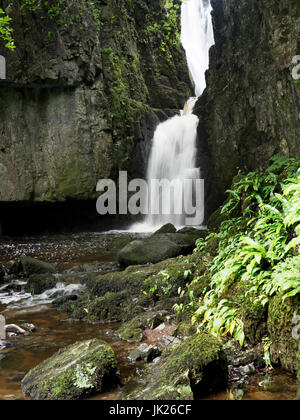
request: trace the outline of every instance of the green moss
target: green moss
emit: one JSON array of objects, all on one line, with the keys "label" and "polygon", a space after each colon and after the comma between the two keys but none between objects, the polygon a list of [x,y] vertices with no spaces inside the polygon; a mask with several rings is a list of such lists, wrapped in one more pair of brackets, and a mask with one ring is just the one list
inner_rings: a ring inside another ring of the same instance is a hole
[{"label": "green moss", "polygon": [[57,271],[56,267],[52,264],[47,263],[36,259],[34,258],[25,256],[20,259],[20,266],[19,268],[23,274],[27,277],[34,274],[39,274],[56,273]]},{"label": "green moss", "polygon": [[144,330],[149,329],[154,329],[166,320],[165,319],[166,313],[162,311],[158,311],[156,307],[154,312],[149,311],[145,313],[142,313],[123,325],[116,333],[120,338],[126,341],[131,342],[138,342],[142,341],[146,338],[144,334]]},{"label": "green moss", "polygon": [[119,337],[123,340],[132,343],[137,343],[142,341],[146,339],[146,337],[142,329],[140,328],[122,327],[122,328],[119,333]]},{"label": "green moss", "polygon": [[282,301],[282,296],[278,295],[271,299],[269,306],[268,317],[268,332],[272,343],[271,350],[271,356],[274,363],[280,363],[284,368],[293,372],[297,372],[297,358],[299,342],[293,338],[292,333],[294,326],[292,322],[296,310],[300,305],[300,296]]},{"label": "green moss", "polygon": [[149,367],[146,379],[147,387],[143,386],[128,397],[131,399],[150,399],[160,400],[171,399],[175,400],[180,399],[193,399],[214,392],[220,391],[226,387],[228,373],[227,370],[227,361],[221,345],[216,338],[208,334],[196,334],[186,340],[182,343],[172,348],[164,351],[159,362],[155,366]]},{"label": "green moss", "polygon": [[109,385],[117,384],[118,380],[116,360],[112,349],[105,343],[98,340],[88,340],[90,341],[76,343],[62,350],[33,369],[26,375],[22,381],[22,388],[24,393],[35,399],[46,400],[72,400],[82,398],[89,395],[93,391],[101,392]]},{"label": "green moss", "polygon": [[123,235],[116,238],[112,240],[109,244],[107,248],[110,252],[118,252],[123,248],[129,243],[133,240],[133,239],[132,235],[128,235]]},{"label": "green moss", "polygon": [[57,282],[56,278],[53,275],[49,274],[35,274],[30,276],[28,281],[25,287],[25,291],[32,294],[33,295],[39,295],[43,293],[45,291],[51,289],[55,287]]},{"label": "green moss", "polygon": [[115,322],[119,322],[123,320],[125,316],[124,314],[131,298],[127,290],[122,292],[112,293],[108,292],[102,297],[97,298],[90,303],[87,309],[87,313],[86,318],[90,321]]},{"label": "green moss", "polygon": [[[86,193],[86,197],[90,196],[89,185],[88,179],[90,175],[88,175],[87,168],[83,166],[81,161],[75,159],[65,164],[65,165],[60,171],[57,178],[57,184],[55,190],[56,195],[60,197],[67,198],[76,198],[76,196],[80,196],[82,199],[82,194]],[[86,173],[86,178],[82,175]]]},{"label": "green moss", "polygon": [[180,322],[176,329],[174,333],[175,336],[180,337],[188,337],[194,335],[196,332],[196,327],[193,325],[188,321],[182,321],[184,322]]},{"label": "green moss", "polygon": [[218,252],[219,242],[220,244],[220,239],[216,237],[212,237],[208,239],[206,243],[206,251],[212,256],[216,256]]},{"label": "green moss", "polygon": [[186,340],[176,348],[176,352],[172,352],[172,356],[168,358],[165,366],[164,373],[165,378],[175,380],[178,374],[178,371],[183,372],[187,369],[193,370],[195,372],[201,372],[203,368],[221,357],[225,361],[225,356],[220,354],[222,346],[215,337],[206,333],[196,334]]}]

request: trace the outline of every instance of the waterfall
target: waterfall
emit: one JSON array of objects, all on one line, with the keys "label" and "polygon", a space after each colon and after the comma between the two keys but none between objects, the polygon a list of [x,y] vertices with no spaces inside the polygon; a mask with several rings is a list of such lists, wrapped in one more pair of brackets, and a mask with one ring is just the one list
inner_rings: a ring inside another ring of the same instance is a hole
[{"label": "waterfall", "polygon": [[[197,148],[196,148],[198,117],[192,113],[196,102],[206,86],[205,73],[209,66],[209,49],[214,43],[214,39],[211,15],[211,7],[210,0],[183,0],[181,11],[182,32],[181,34],[182,44],[185,50],[190,73],[195,85],[195,97],[189,99],[180,114],[158,125],[154,134],[147,172],[147,182],[149,190],[149,208],[154,205],[159,211],[147,215],[143,224],[134,225],[133,230],[150,231],[167,223],[171,223],[178,227],[186,225],[186,215],[183,210],[180,214],[177,210],[186,199],[192,202],[195,195],[195,180],[200,178],[200,169],[196,167]],[[184,190],[169,195],[163,194],[161,190],[151,184],[152,180],[167,180],[171,182],[175,180],[184,185]],[[166,215],[162,210],[164,205],[172,211]],[[184,183],[186,179],[192,180],[188,185]]]},{"label": "waterfall", "polygon": [[[171,181],[176,179],[183,187],[185,179],[195,179],[200,178],[200,170],[195,168],[197,127],[199,121],[197,116],[192,114],[193,106],[196,101],[190,101],[193,103],[187,104],[181,116],[176,116],[158,125],[153,138],[152,149],[149,161],[147,178],[149,186],[152,180],[161,180],[163,179]],[[156,195],[150,186],[150,206],[153,200],[160,202],[160,211],[163,204],[171,209],[170,214],[149,214],[146,221],[150,226],[159,227],[166,223],[171,223],[177,226],[181,226],[185,225],[185,214],[175,214],[175,209],[183,207],[183,193],[166,195],[160,189]],[[193,185],[190,185],[185,193],[185,198],[190,200],[193,195]]]},{"label": "waterfall", "polygon": [[214,36],[211,15],[212,8],[209,0],[183,0],[181,12],[181,41],[186,53],[187,60],[190,73],[195,85],[195,92],[196,96],[200,96],[206,87],[205,73],[209,66],[209,49],[214,43]]}]

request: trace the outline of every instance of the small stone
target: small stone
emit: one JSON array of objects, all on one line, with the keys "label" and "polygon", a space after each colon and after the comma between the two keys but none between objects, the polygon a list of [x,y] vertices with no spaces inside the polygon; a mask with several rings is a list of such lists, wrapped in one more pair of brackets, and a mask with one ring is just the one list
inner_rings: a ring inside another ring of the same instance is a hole
[{"label": "small stone", "polygon": [[166,326],[165,323],[160,324],[158,327],[155,328],[156,331],[160,331],[165,329]]},{"label": "small stone", "polygon": [[252,374],[256,373],[256,369],[255,368],[254,363],[250,363],[252,364],[249,364],[245,366],[240,367],[239,369],[240,373],[244,376],[248,375],[252,375]]},{"label": "small stone", "polygon": [[36,328],[34,324],[28,323],[23,323],[22,325],[21,323],[21,328],[25,330],[27,332],[32,333],[37,330],[36,329]]},{"label": "small stone", "polygon": [[8,336],[13,337],[20,335],[26,335],[27,332],[25,330],[18,326],[14,324],[10,324],[5,326],[6,334],[7,332]]},{"label": "small stone", "polygon": [[156,358],[161,355],[161,350],[158,346],[152,345],[148,345],[145,343],[143,343],[135,350],[129,354],[129,360],[133,362],[141,360],[143,360],[149,363],[153,361]]}]

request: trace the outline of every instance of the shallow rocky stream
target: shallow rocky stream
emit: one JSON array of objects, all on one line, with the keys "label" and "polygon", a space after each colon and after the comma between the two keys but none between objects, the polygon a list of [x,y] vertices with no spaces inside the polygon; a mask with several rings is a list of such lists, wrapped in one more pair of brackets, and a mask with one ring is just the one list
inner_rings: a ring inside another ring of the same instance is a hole
[{"label": "shallow rocky stream", "polygon": [[[16,280],[12,288],[7,289],[7,284],[2,284],[0,288],[0,311],[9,323],[20,325],[30,322],[36,326],[36,331],[29,336],[9,339],[9,347],[0,352],[0,400],[13,400],[26,399],[22,393],[20,383],[25,374],[31,369],[52,355],[58,350],[72,343],[93,338],[99,338],[108,342],[115,351],[124,387],[94,396],[90,399],[101,399],[114,400],[134,389],[138,383],[142,383],[144,362],[131,363],[128,358],[129,353],[136,348],[138,344],[129,344],[121,341],[111,334],[112,330],[118,328],[120,324],[92,324],[70,321],[66,314],[59,314],[51,306],[51,295],[46,294],[34,297],[22,291],[24,283],[20,280]],[[97,233],[75,234],[8,239],[2,238],[0,242],[0,262],[5,263],[9,260],[25,255],[39,258],[45,261],[56,263],[64,269],[88,262],[97,261],[103,264],[116,261],[116,254],[107,251],[107,244],[122,233],[101,234]],[[294,376],[280,370],[275,370],[267,374],[260,373],[249,378],[249,385],[243,390],[232,390],[207,397],[212,400],[239,399],[251,400],[270,399],[293,400],[296,395],[296,381]]]}]

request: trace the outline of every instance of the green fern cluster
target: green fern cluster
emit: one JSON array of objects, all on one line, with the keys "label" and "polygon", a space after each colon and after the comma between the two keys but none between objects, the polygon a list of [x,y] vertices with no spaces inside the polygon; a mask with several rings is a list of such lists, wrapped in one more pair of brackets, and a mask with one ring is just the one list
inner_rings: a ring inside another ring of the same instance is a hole
[{"label": "green fern cluster", "polygon": [[12,31],[13,33],[13,30],[11,26],[11,21],[12,19],[7,15],[6,14],[2,8],[0,8],[0,41],[1,39],[5,41],[5,45],[8,49],[12,50],[15,49],[14,41]]},{"label": "green fern cluster", "polygon": [[197,251],[202,258],[208,251],[208,244],[213,238],[219,242],[217,254],[209,263],[209,269],[211,276],[210,287],[197,303],[198,307],[193,316],[193,322],[199,326],[205,324],[211,332],[217,335],[223,335],[230,334],[243,345],[245,338],[240,311],[239,303],[230,297],[229,291],[238,283],[247,284],[247,296],[255,304],[266,305],[274,294],[280,293],[284,299],[297,295],[300,291],[300,260],[299,256],[300,234],[300,168],[300,161],[275,156],[272,165],[265,173],[253,172],[245,176],[239,176],[232,189],[228,191],[230,197],[221,212],[227,216],[218,233],[213,233],[204,240],[197,241]]}]

